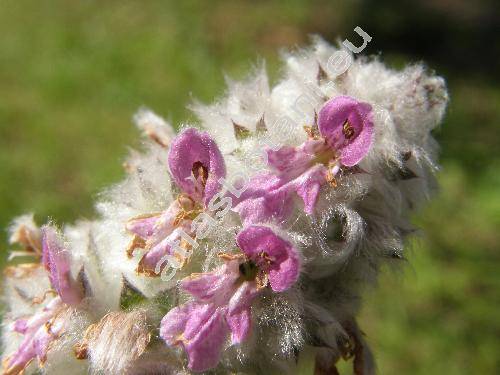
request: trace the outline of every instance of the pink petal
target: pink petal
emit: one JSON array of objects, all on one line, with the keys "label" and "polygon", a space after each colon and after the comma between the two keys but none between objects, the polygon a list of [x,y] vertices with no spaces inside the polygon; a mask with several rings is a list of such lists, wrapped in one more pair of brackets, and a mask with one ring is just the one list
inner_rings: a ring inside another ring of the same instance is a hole
[{"label": "pink petal", "polygon": [[[150,249],[141,260],[143,268],[156,272],[156,268],[157,264],[161,263],[159,269],[160,271],[167,265],[168,261],[163,258],[167,255],[174,255],[178,246],[180,245],[181,235],[182,231],[189,235],[190,233],[190,225],[186,222],[185,225],[177,228]],[[180,253],[177,261],[182,263],[182,259],[187,259],[188,255],[185,256]]]},{"label": "pink petal", "polygon": [[234,312],[234,313],[226,315],[226,320],[228,325],[231,332],[231,343],[234,345],[239,344],[246,340],[251,330],[251,309],[243,309]]},{"label": "pink petal", "polygon": [[[212,197],[219,191],[221,186],[218,181],[221,177],[225,177],[226,170],[223,157],[218,147],[208,133],[199,131],[193,128],[189,128],[182,132],[173,140],[170,148],[168,161],[171,174],[175,182],[182,190],[193,198],[204,203],[206,206]],[[199,161],[208,172],[208,176],[204,190],[200,192],[200,184],[193,180],[193,166]]]},{"label": "pink petal", "polygon": [[220,356],[222,352],[223,346],[228,334],[228,328],[224,318],[225,310],[218,307],[216,311],[201,328],[193,339],[184,345],[189,357],[188,366],[192,371],[198,372],[202,372],[216,367],[220,360]]},{"label": "pink petal", "polygon": [[277,292],[281,292],[286,290],[290,288],[297,280],[299,275],[300,261],[299,257],[296,253],[292,253],[287,259],[280,263],[278,267],[271,268],[269,271],[269,283],[273,291]]},{"label": "pink petal", "polygon": [[293,179],[307,171],[311,167],[316,164],[315,158],[320,152],[324,151],[326,146],[324,140],[308,140],[299,147],[284,146],[275,151],[271,149],[267,150],[267,164],[277,171],[279,176],[288,180]]},{"label": "pink petal", "polygon": [[288,146],[284,146],[276,150],[270,149],[266,150],[267,156],[267,163],[275,169],[280,172],[287,171],[293,167],[293,162],[301,158],[302,155],[298,153],[295,147]]},{"label": "pink petal", "polygon": [[297,193],[302,199],[304,203],[304,212],[310,215],[314,213],[315,206],[320,192],[321,186],[326,182],[325,177],[327,170],[325,166],[321,164],[318,164],[311,168],[292,182]]},{"label": "pink petal", "polygon": [[62,306],[61,298],[57,297],[50,301],[43,310],[34,314],[30,319],[20,322],[21,320],[16,321],[13,328],[15,331],[24,334],[24,338],[15,353],[9,356],[6,361],[4,373],[9,374],[15,374],[19,373],[28,365],[30,361],[36,357],[43,363],[45,361],[47,353],[51,343],[58,337],[63,326],[63,322],[57,322],[49,326],[46,324],[53,319]]},{"label": "pink petal", "polygon": [[197,327],[204,324],[215,311],[215,309],[212,305],[206,304],[201,304],[193,302],[178,306],[170,310],[163,318],[160,325],[160,335],[167,344],[171,346],[177,345],[186,339],[189,340],[194,336],[193,331],[196,332]]},{"label": "pink petal", "polygon": [[213,271],[208,273],[195,273],[182,280],[180,284],[181,289],[189,293],[194,297],[201,302],[213,302],[219,305],[225,304],[230,297],[234,290],[234,284],[239,277],[239,263],[236,261],[230,261]]},{"label": "pink petal", "polygon": [[41,363],[45,362],[47,358],[47,353],[49,349],[50,344],[59,336],[55,333],[53,333],[49,327],[44,325],[38,329],[32,340],[32,345],[37,357]]},{"label": "pink petal", "polygon": [[[176,227],[176,222],[177,216],[182,209],[177,199],[171,203],[167,210],[161,213],[158,217],[154,224],[153,233],[148,237],[145,238],[149,240],[153,243],[156,244],[166,237],[171,234]],[[184,226],[187,224],[185,222],[181,224]]]},{"label": "pink petal", "polygon": [[26,321],[24,329],[25,331],[24,333],[35,330],[39,327],[47,322],[52,319],[56,312],[60,310],[64,305],[60,297],[57,296],[52,299],[47,304],[41,311],[37,312],[32,316],[28,319]]},{"label": "pink petal", "polygon": [[[325,103],[318,115],[318,125],[321,135],[326,138],[330,146],[340,152],[340,160],[343,165],[349,166],[353,166],[359,163],[368,152],[373,141],[374,129],[372,108],[369,104],[360,102],[353,98],[348,96],[340,96],[332,99]],[[343,125],[347,119],[354,133],[351,138],[347,139],[343,131]]]},{"label": "pink petal", "polygon": [[245,190],[234,206],[233,210],[239,214],[244,224],[261,223],[267,222],[273,220],[277,222],[284,222],[291,216],[293,209],[293,194],[294,186],[287,184],[287,181],[280,178],[271,173],[264,173],[254,176],[247,185]]},{"label": "pink petal", "polygon": [[178,306],[170,310],[162,319],[160,326],[160,337],[170,346],[174,346],[178,344],[183,337],[183,333],[187,323],[190,318],[190,314],[195,314],[195,309],[202,305],[191,303],[182,305]]},{"label": "pink petal", "polygon": [[177,307],[171,310],[162,320],[160,326],[160,335],[167,345],[182,345],[186,351],[189,359],[188,366],[192,371],[199,372],[208,370],[217,366],[228,332],[228,328],[224,319],[225,309],[221,308],[217,308],[208,304],[189,303]]},{"label": "pink petal", "polygon": [[[308,214],[313,214],[316,202],[322,185],[326,182],[325,177],[327,170],[323,164],[317,164],[309,154],[301,154],[300,159],[304,155],[303,163],[285,163],[279,159],[280,152],[273,153],[269,151],[270,160],[280,171],[278,175],[268,172],[258,174],[249,181],[241,197],[237,200],[233,210],[239,214],[244,224],[255,224],[268,222],[272,220],[278,223],[285,223],[293,213],[293,205],[294,191],[304,201],[304,211]],[[305,144],[302,148],[313,147],[324,145],[324,141],[310,141],[309,145]],[[292,151],[296,154],[302,153],[293,148],[285,148],[284,154]]]},{"label": "pink petal", "polygon": [[[22,327],[21,331],[14,330],[20,333],[25,334],[35,331],[41,326],[50,320],[54,315],[54,310],[45,308],[41,311],[37,312],[30,317],[26,322],[24,327]],[[56,296],[60,302],[61,302],[60,298]],[[20,328],[19,326],[14,328]]]},{"label": "pink petal", "polygon": [[237,236],[236,241],[238,246],[250,259],[260,261],[260,255],[264,252],[273,258],[274,261],[280,262],[287,258],[288,254],[288,251],[286,242],[276,235],[270,227],[257,225],[251,225],[244,228]]},{"label": "pink petal", "polygon": [[72,278],[70,270],[70,256],[68,250],[64,248],[63,241],[55,228],[49,225],[47,225],[42,228],[42,261],[49,274],[49,278],[53,287],[57,292],[64,303],[71,305],[75,305],[79,304],[83,297],[83,291],[80,285]]},{"label": "pink petal", "polygon": [[[237,243],[241,250],[260,267],[268,268],[269,280],[272,289],[277,292],[283,291],[291,287],[299,277],[300,259],[297,251],[293,245],[289,242],[276,235],[271,228],[263,226],[252,225],[243,229],[237,236]],[[271,262],[269,267],[262,256],[263,252]]]},{"label": "pink petal", "polygon": [[153,235],[155,227],[160,215],[143,215],[130,219],[126,224],[126,229],[130,232],[139,236],[142,238],[146,239]]},{"label": "pink petal", "polygon": [[130,232],[137,235],[142,238],[156,244],[158,243],[172,232],[176,227],[175,223],[177,216],[182,209],[178,201],[179,200],[174,200],[167,209],[161,213],[141,215],[130,219],[126,224],[126,229]]},{"label": "pink petal", "polygon": [[11,328],[11,330],[18,333],[25,334],[27,330],[28,326],[28,320],[26,319],[18,319],[14,321],[10,328]]},{"label": "pink petal", "polygon": [[[30,361],[37,357],[39,350],[37,346],[36,340],[40,340],[40,334],[37,335],[38,331],[29,334],[25,336],[19,347],[17,351],[8,357],[4,365],[4,373],[9,374],[18,374],[28,365]],[[45,328],[44,325],[38,329],[43,333]],[[44,335],[47,335],[46,330]]]},{"label": "pink petal", "polygon": [[231,340],[232,344],[239,344],[245,340],[250,332],[251,328],[251,305],[253,301],[258,294],[259,293],[254,282],[249,282],[247,281],[242,283],[236,292],[229,301],[227,314],[226,315],[226,320],[231,331]]}]

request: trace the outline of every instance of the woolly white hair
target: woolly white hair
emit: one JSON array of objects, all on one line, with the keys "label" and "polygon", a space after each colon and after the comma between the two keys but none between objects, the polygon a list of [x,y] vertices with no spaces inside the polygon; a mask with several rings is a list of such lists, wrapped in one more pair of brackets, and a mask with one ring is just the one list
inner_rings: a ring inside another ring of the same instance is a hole
[{"label": "woolly white hair", "polygon": [[[242,83],[227,79],[227,94],[210,106],[195,101],[190,107],[199,119],[199,126],[207,130],[217,143],[225,158],[229,182],[241,175],[251,176],[268,168],[261,158],[263,148],[269,145],[299,146],[307,138],[302,126],[312,124],[325,99],[340,95],[348,95],[371,104],[374,113],[375,139],[371,150],[358,166],[365,173],[347,174],[338,179],[338,187],[321,193],[314,218],[297,211],[285,228],[275,229],[284,237],[292,240],[301,249],[303,261],[299,283],[289,291],[279,294],[265,293],[252,308],[254,328],[251,338],[238,347],[227,347],[215,373],[294,373],[300,352],[314,348],[318,369],[326,368],[344,354],[348,346],[364,350],[355,368],[367,374],[375,371],[371,354],[355,322],[362,298],[363,286],[374,284],[382,263],[396,263],[405,257],[404,246],[407,236],[414,231],[409,217],[431,194],[435,186],[434,173],[438,167],[436,160],[438,147],[430,132],[441,122],[448,99],[443,79],[430,74],[423,65],[412,65],[400,71],[390,69],[377,59],[356,58],[345,73],[336,77],[328,71],[328,58],[339,50],[317,37],[311,47],[283,55],[285,68],[283,77],[272,89],[263,66]],[[146,137],[143,151],[131,151],[125,163],[128,174],[125,180],[105,191],[97,204],[98,219],[64,227],[64,236],[73,255],[72,271],[76,275],[83,269],[87,296],[86,311],[68,313],[69,328],[50,355],[43,370],[48,373],[64,373],[68,367],[111,374],[188,373],[181,350],[167,348],[158,338],[159,321],[165,312],[187,299],[176,287],[176,282],[190,273],[211,270],[219,261],[216,255],[218,250],[230,251],[234,246],[234,235],[242,226],[236,213],[227,214],[200,244],[190,264],[178,272],[170,282],[136,273],[138,259],[127,257],[126,250],[132,236],[125,230],[125,222],[133,216],[165,210],[177,195],[168,173],[167,150],[175,134],[172,125],[143,107],[133,119]],[[7,308],[3,332],[4,353],[13,352],[21,339],[6,328],[14,318],[34,312],[29,300],[44,293],[50,287],[42,268],[34,268],[28,277],[7,277],[5,292]],[[75,343],[83,340],[87,327],[92,323],[99,328],[89,341],[89,359],[77,361],[67,352]],[[12,231],[13,241],[20,242],[18,227],[36,227],[28,215],[14,222]],[[33,363],[26,371],[36,371]]]}]

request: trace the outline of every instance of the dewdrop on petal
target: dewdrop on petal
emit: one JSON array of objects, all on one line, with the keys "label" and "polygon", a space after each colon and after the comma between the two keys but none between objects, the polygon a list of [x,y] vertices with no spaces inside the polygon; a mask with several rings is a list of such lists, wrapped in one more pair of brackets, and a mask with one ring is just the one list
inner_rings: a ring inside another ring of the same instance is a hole
[{"label": "dewdrop on petal", "polygon": [[[421,65],[412,65],[400,71],[390,69],[377,59],[352,57],[350,68],[339,76],[332,73],[328,59],[339,50],[317,37],[311,47],[284,55],[284,76],[271,88],[263,66],[242,83],[228,79],[228,94],[211,105],[196,103],[190,107],[200,120],[196,125],[183,125],[177,136],[169,124],[149,110],[141,109],[134,120],[147,139],[142,150],[132,151],[126,162],[128,174],[124,180],[104,192],[97,203],[98,218],[62,228],[60,233],[49,225],[40,230],[29,215],[17,219],[11,227],[11,242],[19,243],[24,255],[34,255],[32,263],[6,268],[6,322],[2,334],[6,349],[3,358],[5,374],[34,373],[41,364],[48,374],[59,374],[66,364],[78,364],[78,368],[96,374],[186,374],[207,372],[250,374],[295,373],[305,357],[314,358],[310,373],[335,374],[339,360],[350,361],[355,374],[373,375],[376,364],[368,343],[380,338],[365,337],[356,319],[363,299],[362,289],[375,284],[382,264],[398,264],[405,256],[405,241],[414,231],[410,218],[434,190],[438,145],[430,133],[442,120],[448,99],[444,80],[427,72]],[[30,304],[34,297],[43,302],[38,307]],[[163,279],[163,271],[168,269],[169,279]],[[52,331],[42,330],[49,321]],[[73,313],[59,315],[59,309]]]}]

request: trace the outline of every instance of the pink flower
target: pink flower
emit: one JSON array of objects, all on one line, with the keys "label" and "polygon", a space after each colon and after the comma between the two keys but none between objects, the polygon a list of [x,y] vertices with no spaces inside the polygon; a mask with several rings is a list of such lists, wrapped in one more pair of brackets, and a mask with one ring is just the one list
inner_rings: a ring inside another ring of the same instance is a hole
[{"label": "pink flower", "polygon": [[28,319],[19,319],[14,322],[10,328],[13,331],[24,335],[24,338],[15,353],[11,354],[4,362],[4,375],[9,375],[20,374],[24,369],[34,358],[38,358],[41,365],[46,361],[47,353],[52,342],[59,337],[62,332],[64,327],[64,323],[62,319],[58,319],[58,314],[66,307],[59,296],[57,296],[50,301],[40,312],[38,312]]},{"label": "pink flower", "polygon": [[169,159],[168,159],[170,171],[174,180],[181,189],[195,201],[200,202],[207,206],[211,198],[219,191],[221,186],[218,180],[226,175],[225,166],[223,157],[219,149],[208,133],[198,131],[192,127],[184,131],[173,140],[169,153]]},{"label": "pink flower", "polygon": [[69,252],[65,248],[62,240],[54,227],[47,225],[42,228],[42,262],[47,270],[50,281],[56,296],[49,301],[44,308],[28,318],[17,319],[10,327],[12,331],[22,334],[24,338],[17,350],[4,361],[4,374],[8,375],[19,374],[34,358],[38,358],[40,365],[44,363],[51,343],[59,337],[64,331],[65,321],[61,313],[67,310],[68,306],[78,306],[84,297],[82,286],[71,276]]},{"label": "pink flower", "polygon": [[269,227],[253,225],[247,227],[238,234],[237,239],[238,246],[249,260],[254,263],[258,271],[257,276],[262,274],[267,277],[272,290],[276,292],[281,292],[290,288],[298,279],[300,262],[298,253],[291,243],[276,235]]},{"label": "pink flower", "polygon": [[[157,264],[163,264],[164,256],[175,256],[174,248],[176,244],[190,251],[189,244],[181,242],[181,230],[190,236],[194,233],[191,228],[192,220],[207,208],[209,202],[221,187],[218,180],[225,176],[225,166],[223,157],[216,144],[206,132],[202,132],[190,127],[173,139],[169,152],[168,160],[170,172],[175,182],[182,191],[176,200],[162,213],[144,215],[130,219],[126,226],[127,230],[135,235],[133,240],[128,250],[130,257],[135,248],[143,248],[148,251],[141,260],[137,271],[152,276],[158,276]],[[178,256],[177,262],[184,263],[185,257]]]},{"label": "pink flower", "polygon": [[247,184],[247,188],[239,199],[235,209],[240,215],[246,224],[274,220],[278,222],[284,222],[292,213],[294,194],[298,195],[304,203],[304,212],[310,215],[314,213],[315,206],[322,185],[326,183],[336,186],[335,177],[342,167],[352,167],[359,163],[367,154],[373,141],[373,116],[370,104],[360,102],[348,96],[340,96],[327,101],[319,112],[317,123],[314,128],[306,128],[310,138],[305,143],[298,147],[284,146],[277,150],[267,150],[268,164],[274,171],[258,174]]},{"label": "pink flower", "polygon": [[373,134],[374,130],[372,109],[370,105],[366,103],[360,102],[353,98],[348,96],[340,96],[330,100],[321,109],[318,116],[318,126],[320,134],[323,136],[330,147],[338,152],[341,165],[351,167],[359,163],[368,152],[373,141]]},{"label": "pink flower", "polygon": [[188,354],[188,366],[192,371],[201,372],[216,367],[229,333],[232,345],[241,343],[247,338],[251,330],[251,306],[253,301],[267,284],[274,292],[281,292],[290,288],[297,280],[299,275],[300,259],[297,251],[292,244],[278,236],[268,227],[252,225],[242,230],[237,237],[237,243],[242,253],[234,255],[220,254],[226,263],[210,273],[194,274],[181,281],[181,288],[193,296],[194,300],[174,308],[161,320],[160,335],[169,346],[181,345]]}]

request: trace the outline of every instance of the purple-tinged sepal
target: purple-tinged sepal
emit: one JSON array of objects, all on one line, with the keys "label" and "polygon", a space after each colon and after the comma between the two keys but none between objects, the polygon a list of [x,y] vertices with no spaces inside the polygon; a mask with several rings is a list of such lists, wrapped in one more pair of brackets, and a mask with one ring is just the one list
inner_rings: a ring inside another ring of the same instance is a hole
[{"label": "purple-tinged sepal", "polygon": [[77,306],[82,300],[84,295],[83,286],[75,279],[71,276],[70,261],[70,253],[66,248],[63,240],[57,229],[50,225],[45,225],[42,229],[42,262],[48,272],[49,278],[52,286],[64,303],[73,306]]}]

